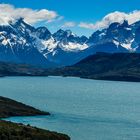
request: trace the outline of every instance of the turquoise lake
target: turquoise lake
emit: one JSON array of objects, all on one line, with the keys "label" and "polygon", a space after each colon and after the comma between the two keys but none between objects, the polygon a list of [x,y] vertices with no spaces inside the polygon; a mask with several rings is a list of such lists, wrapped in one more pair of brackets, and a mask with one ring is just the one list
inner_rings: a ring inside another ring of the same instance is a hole
[{"label": "turquoise lake", "polygon": [[121,82],[103,81],[82,79],[78,78],[50,77],[6,77],[4,78],[0,78],[0,96],[5,96],[32,106],[45,111],[48,111],[53,115],[49,116],[21,117],[15,117],[9,118],[6,120],[28,124],[53,131],[55,131],[68,134],[72,140],[140,140],[140,83],[130,82]]}]

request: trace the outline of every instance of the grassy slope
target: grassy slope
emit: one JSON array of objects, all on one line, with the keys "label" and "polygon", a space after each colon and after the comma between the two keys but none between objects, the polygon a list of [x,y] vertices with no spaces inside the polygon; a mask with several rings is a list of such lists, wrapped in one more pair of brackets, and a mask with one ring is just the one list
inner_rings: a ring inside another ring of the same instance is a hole
[{"label": "grassy slope", "polygon": [[54,132],[46,131],[48,130],[39,129],[35,127],[27,126],[20,124],[13,123],[4,121],[0,121],[0,140],[69,140],[71,139],[67,136],[66,135]]}]

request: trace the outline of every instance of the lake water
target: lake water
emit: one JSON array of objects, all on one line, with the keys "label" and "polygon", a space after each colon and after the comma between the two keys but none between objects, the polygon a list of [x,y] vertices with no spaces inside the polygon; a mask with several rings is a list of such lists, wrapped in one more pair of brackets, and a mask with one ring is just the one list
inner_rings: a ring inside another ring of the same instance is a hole
[{"label": "lake water", "polygon": [[49,116],[23,117],[16,117],[7,119],[14,122],[20,122],[26,124],[30,124],[34,126],[68,134],[72,140],[140,140],[140,83],[122,82],[101,81],[81,79],[79,78],[49,77],[6,77],[4,78],[0,78],[0,95],[14,99],[33,106],[44,111],[48,111],[53,115]]}]

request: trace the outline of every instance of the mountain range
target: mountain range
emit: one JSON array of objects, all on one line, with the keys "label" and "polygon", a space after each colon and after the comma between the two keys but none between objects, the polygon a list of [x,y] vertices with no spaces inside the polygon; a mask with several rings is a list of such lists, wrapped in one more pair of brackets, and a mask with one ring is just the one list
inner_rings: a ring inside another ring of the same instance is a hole
[{"label": "mountain range", "polygon": [[96,54],[97,52],[116,53],[130,53],[134,52],[139,53],[140,51],[140,21],[133,24],[130,26],[126,20],[122,23],[114,23],[110,24],[108,28],[96,31],[88,38],[85,36],[78,36],[69,30],[65,31],[61,29],[57,31],[57,32],[53,34],[45,27],[40,27],[36,28],[24,22],[24,18],[20,18],[14,21],[9,21],[9,25],[0,25],[0,61],[3,61],[17,63],[28,64],[36,66],[41,66],[47,68],[66,66],[73,65],[92,54]]}]

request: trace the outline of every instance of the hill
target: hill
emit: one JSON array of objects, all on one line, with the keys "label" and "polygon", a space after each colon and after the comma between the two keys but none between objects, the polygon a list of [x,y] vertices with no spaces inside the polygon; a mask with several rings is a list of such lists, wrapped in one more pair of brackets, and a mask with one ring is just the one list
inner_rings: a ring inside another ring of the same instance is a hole
[{"label": "hill", "polygon": [[92,55],[84,59],[75,65],[62,68],[48,70],[48,75],[71,76],[79,77],[84,78],[93,79],[106,80],[125,81],[140,81],[140,54],[138,53],[112,53],[114,54],[108,53],[97,53],[94,55]]}]

